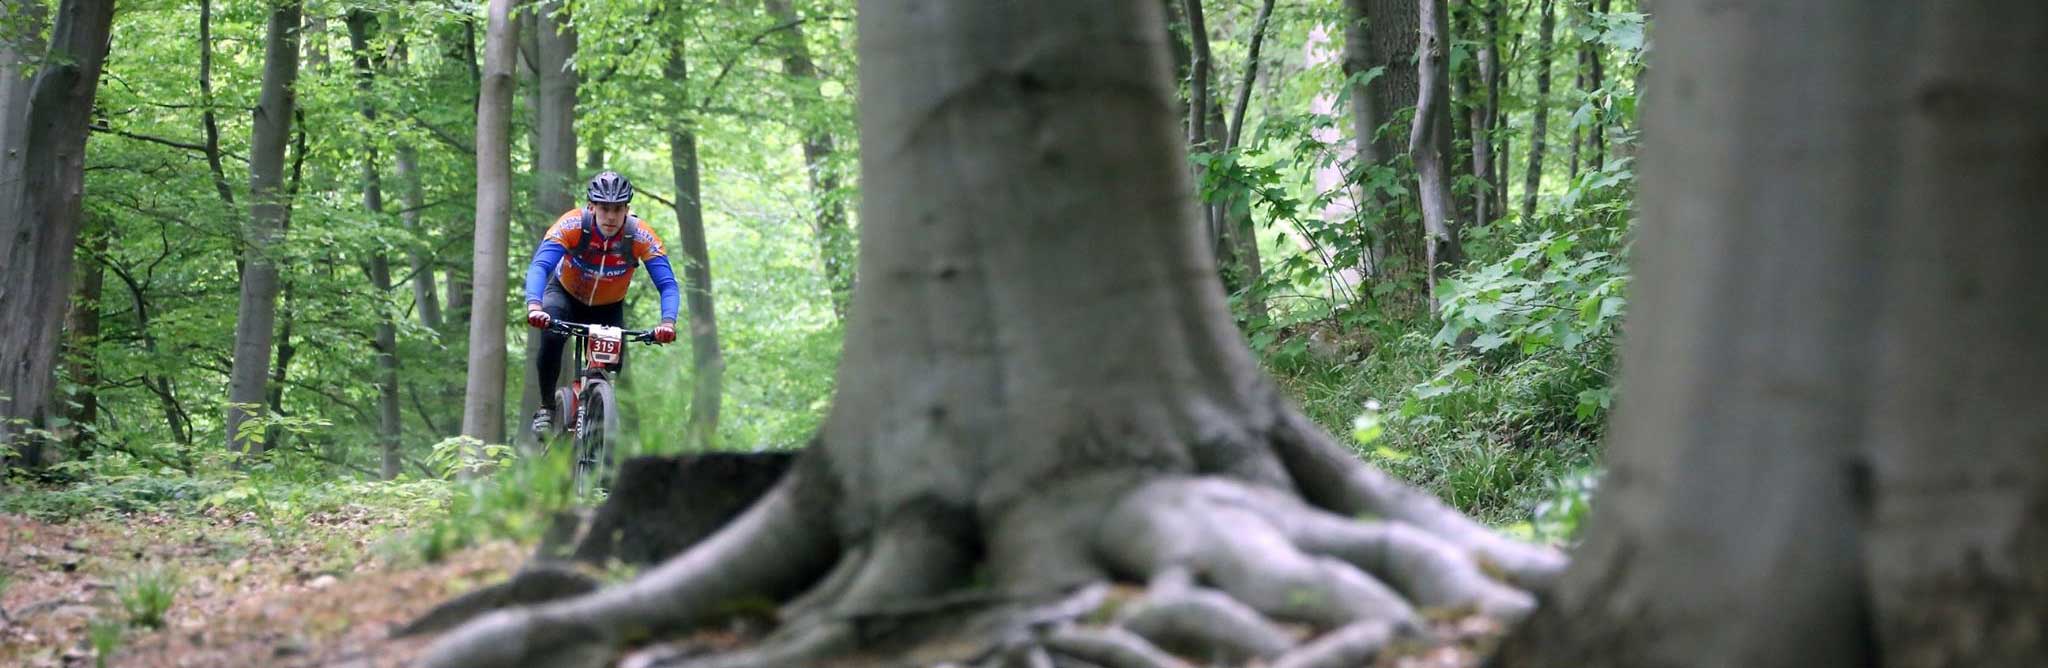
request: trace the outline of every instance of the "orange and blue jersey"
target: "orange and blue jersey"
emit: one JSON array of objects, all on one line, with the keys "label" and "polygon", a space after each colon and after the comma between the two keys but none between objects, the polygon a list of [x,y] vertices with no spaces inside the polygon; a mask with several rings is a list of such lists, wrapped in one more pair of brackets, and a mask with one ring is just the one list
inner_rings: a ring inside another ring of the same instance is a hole
[{"label": "orange and blue jersey", "polygon": [[[566,293],[585,304],[602,305],[623,301],[637,264],[645,264],[650,277],[660,294],[661,319],[667,323],[676,320],[680,304],[678,285],[661,240],[649,225],[636,216],[629,216],[624,227],[612,238],[603,238],[593,221],[586,227],[584,209],[576,209],[563,214],[548,231],[535,252],[525,280],[525,291],[528,302],[540,302],[549,279],[559,282]],[[627,254],[639,262],[628,261]],[[591,235],[586,244],[585,234]]]}]

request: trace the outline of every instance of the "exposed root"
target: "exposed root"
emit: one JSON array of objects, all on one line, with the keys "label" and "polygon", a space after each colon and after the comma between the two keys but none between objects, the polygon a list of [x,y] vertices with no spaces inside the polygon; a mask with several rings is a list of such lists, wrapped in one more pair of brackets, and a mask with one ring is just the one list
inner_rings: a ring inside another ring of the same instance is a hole
[{"label": "exposed root", "polygon": [[854,647],[856,635],[849,624],[829,622],[803,627],[788,633],[778,632],[755,647],[728,653],[669,662],[655,662],[648,664],[650,668],[776,668],[815,665],[832,656],[847,652]]},{"label": "exposed root", "polygon": [[1415,610],[1392,590],[1347,562],[1303,553],[1274,522],[1244,502],[1246,487],[1233,481],[1208,478],[1167,478],[1149,483],[1126,496],[1105,519],[1098,542],[1106,562],[1123,574],[1145,577],[1181,567],[1267,616],[1331,628],[1366,619],[1408,621],[1416,618]]},{"label": "exposed root", "polygon": [[598,580],[565,564],[545,562],[519,570],[507,581],[469,592],[441,604],[393,633],[394,638],[424,633],[438,632],[494,610],[557,600],[587,593],[598,588]]},{"label": "exposed root", "polygon": [[1138,635],[1118,628],[1093,628],[1069,626],[1056,629],[1045,635],[1044,641],[1049,650],[1107,668],[1188,668],[1188,663],[1162,651]]},{"label": "exposed root", "polygon": [[430,668],[514,666],[595,666],[609,660],[622,641],[652,633],[668,633],[731,612],[733,607],[752,599],[779,600],[794,594],[825,571],[839,551],[835,534],[808,509],[799,509],[793,497],[799,475],[788,476],[754,506],[706,541],[628,584],[537,607],[498,612],[464,626],[436,641],[421,664]]},{"label": "exposed root", "polygon": [[1142,598],[1123,607],[1118,613],[1117,624],[1162,648],[1184,656],[1196,657],[1213,664],[1240,665],[1252,659],[1271,659],[1295,645],[1292,635],[1247,606],[1215,590],[1195,587],[1173,587],[1162,590],[1156,588]]},{"label": "exposed root", "polygon": [[1281,656],[1270,664],[1270,668],[1349,668],[1371,665],[1380,650],[1401,633],[1404,627],[1380,621],[1368,621],[1349,625],[1326,634]]},{"label": "exposed root", "polygon": [[1277,428],[1273,445],[1306,501],[1343,515],[1380,517],[1405,523],[1437,536],[1458,549],[1474,555],[1504,573],[1517,584],[1533,588],[1546,587],[1560,576],[1568,563],[1562,552],[1547,546],[1529,544],[1503,536],[1464,515],[1429,494],[1401,482],[1357,459],[1354,454],[1332,441],[1322,430],[1296,411],[1288,410]]},{"label": "exposed root", "polygon": [[1400,523],[1351,520],[1311,509],[1293,515],[1289,534],[1297,545],[1310,552],[1337,557],[1387,580],[1419,607],[1435,608],[1470,607],[1507,622],[1518,621],[1531,612],[1536,604],[1533,596],[1488,577],[1468,555],[1437,536]]}]

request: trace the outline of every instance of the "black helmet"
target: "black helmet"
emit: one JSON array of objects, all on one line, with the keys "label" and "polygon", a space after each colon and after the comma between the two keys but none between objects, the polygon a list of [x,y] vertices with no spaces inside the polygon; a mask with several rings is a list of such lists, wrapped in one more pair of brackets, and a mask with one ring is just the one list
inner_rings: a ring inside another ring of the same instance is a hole
[{"label": "black helmet", "polygon": [[633,199],[634,189],[629,180],[616,172],[607,170],[600,173],[590,180],[587,191],[587,200],[594,204],[627,204]]}]

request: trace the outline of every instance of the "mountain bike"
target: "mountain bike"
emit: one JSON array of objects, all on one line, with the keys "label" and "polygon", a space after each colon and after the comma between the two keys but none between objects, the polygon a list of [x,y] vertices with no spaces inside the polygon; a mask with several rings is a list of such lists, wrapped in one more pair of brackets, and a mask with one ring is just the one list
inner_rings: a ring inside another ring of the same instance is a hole
[{"label": "mountain bike", "polygon": [[574,346],[573,368],[579,369],[571,386],[558,388],[554,401],[561,418],[554,434],[572,434],[573,480],[576,495],[608,487],[619,430],[619,412],[615,396],[613,376],[620,368],[626,344],[630,342],[654,343],[652,330],[627,330],[615,327],[558,321],[551,322],[547,330],[576,338],[583,344]]}]

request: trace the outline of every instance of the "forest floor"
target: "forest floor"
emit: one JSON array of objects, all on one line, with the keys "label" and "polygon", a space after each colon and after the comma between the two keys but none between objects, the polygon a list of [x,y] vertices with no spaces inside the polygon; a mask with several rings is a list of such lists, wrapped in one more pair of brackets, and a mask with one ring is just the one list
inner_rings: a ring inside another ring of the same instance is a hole
[{"label": "forest floor", "polygon": [[[9,582],[0,596],[0,665],[33,667],[112,666],[403,666],[423,647],[424,639],[389,640],[388,632],[452,595],[502,578],[523,556],[517,546],[502,540],[455,552],[434,563],[376,556],[377,521],[367,514],[338,513],[306,517],[301,529],[282,535],[252,515],[177,516],[157,513],[52,523],[0,514],[0,566]],[[146,590],[175,587],[159,629],[125,624],[132,617],[123,599],[139,607]],[[94,628],[122,630],[110,656],[99,664],[93,641]]]},{"label": "forest floor", "polygon": [[[490,541],[428,561],[398,549],[388,549],[390,531],[374,513],[341,511],[306,516],[285,533],[250,513],[234,514],[214,510],[200,516],[160,512],[46,521],[0,513],[0,665],[30,668],[220,666],[336,667],[361,668],[410,665],[430,638],[391,639],[389,633],[451,596],[501,580],[525,558],[528,548],[507,540]],[[1478,665],[1478,648],[1492,644],[1500,628],[1482,617],[1437,620],[1437,631],[1449,642],[1382,657],[1379,668],[1467,668]],[[156,629],[130,623],[148,590],[174,588]],[[717,630],[691,639],[687,644],[731,647],[745,640]],[[93,636],[112,649],[102,661]],[[118,639],[108,643],[110,629],[120,629]]]}]

